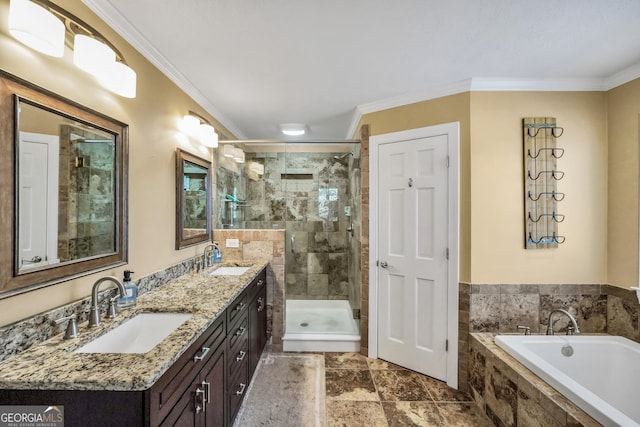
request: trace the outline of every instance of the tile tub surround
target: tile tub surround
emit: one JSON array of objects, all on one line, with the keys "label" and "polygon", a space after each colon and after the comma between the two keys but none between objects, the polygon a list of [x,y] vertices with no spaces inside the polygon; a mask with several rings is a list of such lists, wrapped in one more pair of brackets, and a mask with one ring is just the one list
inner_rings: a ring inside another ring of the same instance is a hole
[{"label": "tile tub surround", "polygon": [[591,427],[600,426],[600,424],[541,379],[500,348],[494,342],[494,333],[471,333],[469,345],[469,381],[470,391],[478,407],[498,426],[513,427],[517,426],[572,427],[584,426]]},{"label": "tile tub surround", "polygon": [[[565,308],[574,314],[583,333],[608,333],[612,335],[618,335],[640,342],[639,320],[640,314],[640,306],[633,291],[609,285],[554,285],[516,284],[484,285],[459,283],[459,387],[466,391],[468,374],[469,334],[475,332],[510,333],[517,332],[517,325],[529,326],[532,333],[542,333],[546,331],[548,317],[551,310],[557,308]],[[559,316],[555,329],[563,333],[569,319]]]},{"label": "tile tub surround", "polygon": [[[149,389],[162,375],[216,318],[243,289],[269,263],[265,261],[254,263],[248,271],[240,276],[212,276],[208,274],[216,268],[208,269],[201,273],[184,275],[159,288],[146,293],[138,298],[138,304],[134,309],[123,311],[118,318],[111,320],[107,319],[94,331],[87,331],[87,323],[80,323],[81,337],[76,340],[65,340],[59,335],[0,362],[0,389],[32,389],[139,391]],[[174,331],[151,351],[143,354],[107,354],[73,353],[79,348],[96,337],[143,311],[151,312],[155,311],[193,313],[192,317]]]}]

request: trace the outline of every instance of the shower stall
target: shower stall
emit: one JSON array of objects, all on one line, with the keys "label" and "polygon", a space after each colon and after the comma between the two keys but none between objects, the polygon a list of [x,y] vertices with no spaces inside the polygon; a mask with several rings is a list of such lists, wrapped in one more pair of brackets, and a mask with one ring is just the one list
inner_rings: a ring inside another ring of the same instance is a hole
[{"label": "shower stall", "polygon": [[288,351],[358,351],[360,342],[358,323],[360,304],[360,146],[356,143],[278,143],[266,142],[238,142],[234,148],[243,150],[245,163],[238,163],[230,157],[224,157],[222,153],[229,150],[220,150],[217,170],[218,228],[285,229],[284,327],[283,350]]}]

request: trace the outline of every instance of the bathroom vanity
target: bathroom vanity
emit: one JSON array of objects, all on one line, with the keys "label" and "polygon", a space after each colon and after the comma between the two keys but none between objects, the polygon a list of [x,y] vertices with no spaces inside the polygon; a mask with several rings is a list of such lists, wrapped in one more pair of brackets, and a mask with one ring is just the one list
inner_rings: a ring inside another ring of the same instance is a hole
[{"label": "bathroom vanity", "polygon": [[209,271],[186,275],[140,297],[136,309],[121,313],[127,319],[140,312],[189,312],[193,316],[150,351],[142,354],[78,353],[80,347],[121,323],[123,319],[116,319],[103,329],[81,339],[64,341],[58,336],[0,363],[0,404],[64,406],[65,426],[111,426],[116,425],[139,426],[166,426],[170,425],[217,426],[232,425],[266,342],[266,263],[258,263],[239,276],[212,276]]}]

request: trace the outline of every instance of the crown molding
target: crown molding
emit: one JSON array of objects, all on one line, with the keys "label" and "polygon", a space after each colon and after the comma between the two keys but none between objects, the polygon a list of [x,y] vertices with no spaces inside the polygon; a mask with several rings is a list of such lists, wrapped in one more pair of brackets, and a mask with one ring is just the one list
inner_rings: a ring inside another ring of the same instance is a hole
[{"label": "crown molding", "polygon": [[640,77],[640,62],[619,72],[607,78],[577,79],[524,79],[502,78],[472,78],[418,92],[385,99],[357,106],[354,111],[350,126],[347,133],[347,137],[353,137],[361,120],[362,115],[410,104],[465,92],[482,91],[606,91]]},{"label": "crown molding", "polygon": [[470,91],[601,91],[606,90],[604,80],[599,78],[593,79],[524,79],[502,78],[471,78]]},{"label": "crown molding", "polygon": [[358,105],[355,110],[346,136],[351,139],[357,130],[356,128],[361,119],[362,115],[415,103],[471,91],[470,90],[472,79],[466,79],[419,91],[409,93],[372,102]]},{"label": "crown molding", "polygon": [[638,63],[624,69],[605,79],[605,85],[607,91],[621,85],[629,82],[636,79],[640,78],[640,63]]},{"label": "crown molding", "polygon": [[225,117],[220,110],[216,108],[206,96],[201,92],[163,55],[107,0],[81,0],[84,4],[106,23],[173,82],[192,98],[237,138],[246,140],[246,135],[229,119]]}]

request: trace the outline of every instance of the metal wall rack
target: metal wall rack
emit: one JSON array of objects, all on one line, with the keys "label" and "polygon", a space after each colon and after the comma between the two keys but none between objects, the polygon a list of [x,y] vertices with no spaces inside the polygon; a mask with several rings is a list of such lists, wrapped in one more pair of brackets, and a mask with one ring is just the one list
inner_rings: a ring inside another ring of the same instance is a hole
[{"label": "metal wall rack", "polygon": [[558,203],[565,199],[565,194],[558,191],[557,185],[564,177],[564,172],[558,169],[557,161],[564,155],[565,149],[556,146],[557,139],[563,134],[564,129],[556,125],[556,119],[548,117],[523,118],[524,164],[524,179],[525,249],[531,249],[554,248],[563,243],[566,238],[558,233],[558,224],[565,220],[565,215],[559,213]]}]

